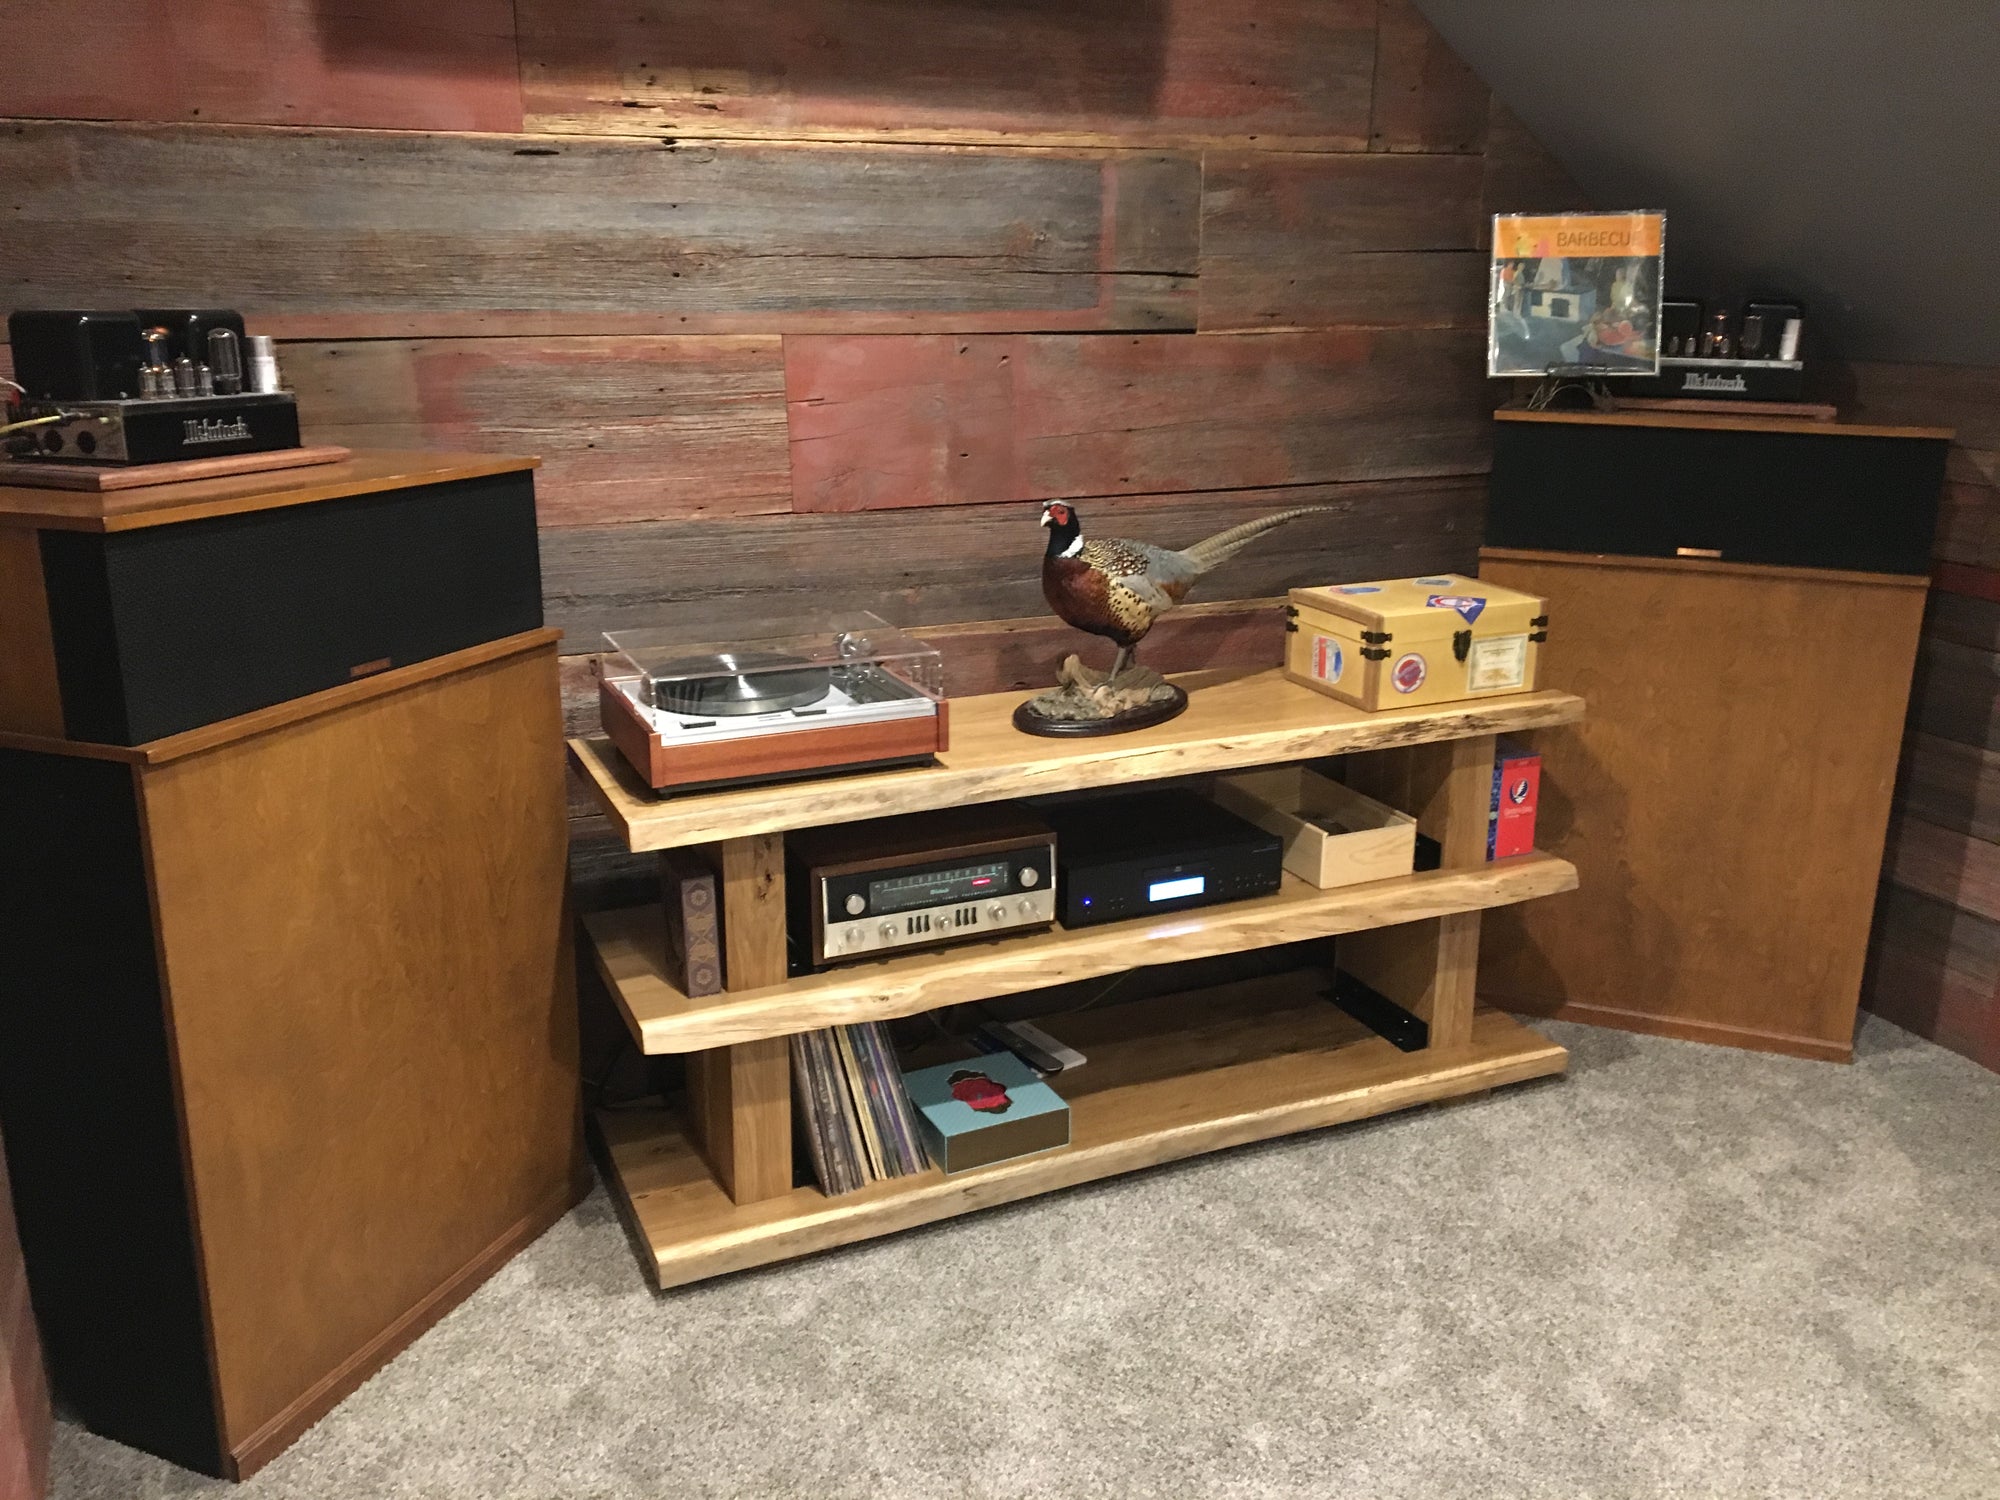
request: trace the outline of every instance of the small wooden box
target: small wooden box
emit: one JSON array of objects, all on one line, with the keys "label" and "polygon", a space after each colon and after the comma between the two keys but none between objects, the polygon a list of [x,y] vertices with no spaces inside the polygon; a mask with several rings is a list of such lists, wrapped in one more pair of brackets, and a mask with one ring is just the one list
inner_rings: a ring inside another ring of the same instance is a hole
[{"label": "small wooden box", "polygon": [[[1284,869],[1318,888],[1339,887],[1408,874],[1414,867],[1417,820],[1299,764],[1217,777],[1211,790],[1215,802],[1285,840]],[[1335,832],[1323,824],[1334,824],[1349,831]]]},{"label": "small wooden box", "polygon": [[1434,576],[1290,591],[1284,668],[1288,678],[1370,712],[1393,706],[1419,706],[1531,691],[1535,687],[1538,650],[1547,633],[1546,601],[1538,597],[1459,575]]}]

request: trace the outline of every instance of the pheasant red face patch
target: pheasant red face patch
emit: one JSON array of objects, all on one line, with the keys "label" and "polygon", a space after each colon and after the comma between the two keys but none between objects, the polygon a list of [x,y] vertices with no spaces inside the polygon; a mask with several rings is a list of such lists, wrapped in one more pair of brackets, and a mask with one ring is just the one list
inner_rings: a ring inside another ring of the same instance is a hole
[{"label": "pheasant red face patch", "polygon": [[988,1113],[1005,1113],[1011,1106],[1013,1101],[1004,1087],[984,1073],[972,1070],[958,1070],[949,1075],[947,1082],[954,1098],[976,1111]]},{"label": "pheasant red face patch", "polygon": [[1395,662],[1390,681],[1397,692],[1407,694],[1416,691],[1426,679],[1427,669],[1424,658],[1418,653],[1408,653]]}]

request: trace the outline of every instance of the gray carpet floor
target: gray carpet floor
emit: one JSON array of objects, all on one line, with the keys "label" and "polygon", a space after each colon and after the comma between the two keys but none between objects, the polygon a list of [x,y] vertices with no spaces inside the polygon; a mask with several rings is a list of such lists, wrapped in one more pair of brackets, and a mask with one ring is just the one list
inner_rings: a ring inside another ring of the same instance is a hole
[{"label": "gray carpet floor", "polygon": [[254,1480],[232,1490],[63,1425],[55,1461],[57,1497],[646,1497],[1328,1496],[1333,1497],[2000,1497],[2000,1077],[1872,1019],[1852,1069],[1562,1025],[1548,1029],[1575,1052],[1569,1079],[1201,1159],[666,1295],[650,1293],[601,1190]]}]

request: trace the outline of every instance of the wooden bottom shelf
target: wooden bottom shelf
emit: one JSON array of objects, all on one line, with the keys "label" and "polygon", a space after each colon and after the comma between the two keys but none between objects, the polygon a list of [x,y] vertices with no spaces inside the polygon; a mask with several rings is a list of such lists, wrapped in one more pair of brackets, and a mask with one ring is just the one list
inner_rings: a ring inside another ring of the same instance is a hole
[{"label": "wooden bottom shelf", "polygon": [[1054,1084],[1072,1109],[1072,1142],[1068,1147],[947,1178],[935,1170],[831,1199],[812,1186],[744,1207],[728,1199],[672,1109],[605,1112],[596,1118],[612,1171],[612,1186],[662,1288],[785,1259],[1201,1153],[1398,1110],[1564,1071],[1567,1052],[1499,1012],[1478,1012],[1469,1046],[1447,1052],[1402,1053],[1317,997],[1316,988],[1295,975],[1203,993],[1163,997],[1051,1018],[1048,1027],[1088,1056],[1087,1064]]}]

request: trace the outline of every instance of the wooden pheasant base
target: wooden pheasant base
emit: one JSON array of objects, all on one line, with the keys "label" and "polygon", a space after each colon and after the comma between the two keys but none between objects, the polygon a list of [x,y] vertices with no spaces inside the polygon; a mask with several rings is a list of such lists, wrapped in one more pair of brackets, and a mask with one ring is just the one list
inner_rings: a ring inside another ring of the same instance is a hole
[{"label": "wooden pheasant base", "polygon": [[1185,711],[1189,702],[1186,692],[1150,669],[1131,662],[1116,676],[1086,666],[1073,654],[1062,665],[1059,685],[1023,702],[1012,713],[1014,728],[1029,734],[1048,737],[1085,737],[1125,733],[1169,721]]}]

